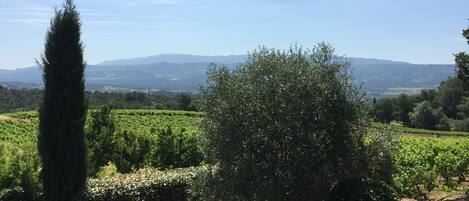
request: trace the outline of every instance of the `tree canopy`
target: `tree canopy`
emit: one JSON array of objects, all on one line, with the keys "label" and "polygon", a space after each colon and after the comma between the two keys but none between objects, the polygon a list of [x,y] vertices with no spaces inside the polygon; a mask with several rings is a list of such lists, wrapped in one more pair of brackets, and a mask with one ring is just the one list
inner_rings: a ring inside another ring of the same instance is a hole
[{"label": "tree canopy", "polygon": [[66,201],[83,200],[84,192],[86,188],[87,170],[84,128],[86,109],[84,93],[84,73],[85,63],[83,59],[83,45],[81,41],[81,27],[79,14],[72,0],[66,0],[62,10],[57,10],[50,26],[50,30],[47,32],[44,53],[42,57],[44,88],[43,102],[40,111],[40,118],[38,141],[38,149],[41,157],[42,165],[41,175],[43,187],[44,200],[53,201]]},{"label": "tree canopy", "polygon": [[219,164],[218,173],[222,188],[218,195],[223,200],[320,200],[325,198],[333,185],[353,175],[358,176],[367,171],[360,159],[364,158],[362,154],[363,133],[368,121],[364,94],[353,85],[348,70],[349,64],[348,60],[334,55],[334,49],[329,45],[322,43],[311,50],[305,50],[299,47],[293,47],[286,51],[262,48],[250,54],[249,59],[234,70],[230,70],[226,67],[213,65],[209,73],[208,86],[202,90],[202,94],[206,116],[204,125],[209,163]]}]

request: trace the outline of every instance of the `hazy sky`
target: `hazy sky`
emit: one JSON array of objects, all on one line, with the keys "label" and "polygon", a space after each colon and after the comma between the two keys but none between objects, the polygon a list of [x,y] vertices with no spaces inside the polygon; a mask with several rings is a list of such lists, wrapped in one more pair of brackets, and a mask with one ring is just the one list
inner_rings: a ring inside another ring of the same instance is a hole
[{"label": "hazy sky", "polygon": [[[416,63],[453,63],[453,53],[460,51],[469,51],[469,47],[461,35],[461,30],[469,25],[469,0],[228,0],[75,0],[81,13],[83,28],[83,40],[85,44],[85,58],[90,65],[109,59],[137,57],[166,53],[181,53],[211,55],[244,54],[262,45],[272,48],[286,48],[296,42],[306,47],[311,47],[318,42],[323,41],[330,42],[340,55],[398,60]],[[32,66],[43,50],[44,37],[55,8],[61,6],[62,0],[0,0],[0,68],[9,69]]]}]

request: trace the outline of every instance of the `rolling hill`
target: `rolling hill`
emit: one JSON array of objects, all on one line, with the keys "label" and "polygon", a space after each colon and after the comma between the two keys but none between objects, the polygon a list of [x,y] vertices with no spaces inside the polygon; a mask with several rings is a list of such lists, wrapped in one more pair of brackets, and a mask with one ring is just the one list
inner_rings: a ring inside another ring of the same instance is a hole
[{"label": "rolling hill", "polygon": [[[205,84],[207,67],[212,63],[225,64],[232,68],[246,59],[246,55],[214,56],[208,56],[173,54],[165,54],[156,56],[105,61],[95,65],[88,65],[85,72],[87,89],[94,90],[106,88],[135,89],[144,89],[149,88],[163,90],[197,90],[199,86]],[[426,65],[386,60],[362,58],[352,58],[352,69],[357,84],[361,84],[364,90],[373,96],[394,95],[401,92],[414,93],[423,88],[435,88],[443,81],[454,74],[454,65]],[[6,85],[10,87],[40,87],[42,83],[41,69],[37,66],[12,70],[0,70],[0,84]]]}]

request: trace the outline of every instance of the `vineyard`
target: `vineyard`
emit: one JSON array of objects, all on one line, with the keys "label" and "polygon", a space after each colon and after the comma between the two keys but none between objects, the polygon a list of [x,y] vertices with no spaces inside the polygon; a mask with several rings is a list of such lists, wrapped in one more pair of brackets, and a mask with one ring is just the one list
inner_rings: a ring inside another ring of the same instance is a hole
[{"label": "vineyard", "polygon": [[394,155],[394,162],[396,169],[396,174],[393,176],[395,185],[401,194],[409,196],[421,196],[437,188],[449,191],[456,189],[460,189],[460,193],[464,193],[468,191],[469,184],[466,182],[467,170],[469,166],[469,138],[428,138],[408,136],[402,136],[399,140],[400,142]]},{"label": "vineyard", "polygon": [[[131,130],[142,135],[150,135],[152,129],[161,129],[170,126],[176,130],[181,130],[183,127],[187,132],[195,134],[199,132],[199,128],[198,124],[201,122],[203,113],[197,112],[179,111],[165,110],[115,110],[113,113],[119,130]],[[38,121],[39,121],[37,112],[19,112],[2,115],[5,118],[0,118],[0,144],[9,144],[17,146],[28,145],[35,145],[37,140]]]},{"label": "vineyard", "polygon": [[[453,137],[441,138],[414,136],[401,136],[397,138],[398,144],[393,159],[396,169],[394,180],[397,190],[401,195],[410,196],[418,196],[437,188],[449,191],[462,188],[467,190],[468,186],[466,182],[467,170],[469,166],[469,138],[455,136],[467,134],[439,131],[435,133],[426,133],[430,136],[437,135],[453,135]],[[36,149],[38,117],[37,112],[18,112],[0,116],[0,196],[5,189],[10,189],[16,186],[33,189],[37,188],[39,181],[38,177],[40,168],[39,160]],[[199,125],[203,118],[203,113],[195,112],[160,110],[114,110],[113,113],[118,130],[128,130],[145,137],[152,138],[158,138],[155,129],[163,129],[169,126],[176,131],[183,131],[188,135],[201,135]],[[383,129],[404,133],[413,133],[408,130],[386,127],[375,124],[374,128]],[[424,130],[418,130],[419,134],[424,134]]]},{"label": "vineyard", "polygon": [[433,130],[414,128],[404,127],[400,125],[389,124],[379,123],[373,123],[371,127],[380,130],[388,130],[400,133],[401,134],[412,135],[416,135],[432,137],[469,137],[469,132],[459,131],[447,131]]}]

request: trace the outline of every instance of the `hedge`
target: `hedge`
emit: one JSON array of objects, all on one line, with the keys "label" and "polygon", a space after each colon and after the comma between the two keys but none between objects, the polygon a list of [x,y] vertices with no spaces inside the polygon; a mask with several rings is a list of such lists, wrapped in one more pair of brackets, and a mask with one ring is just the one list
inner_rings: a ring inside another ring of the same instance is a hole
[{"label": "hedge", "polygon": [[164,171],[150,168],[141,169],[134,173],[94,179],[90,179],[87,196],[90,201],[160,201],[170,200],[173,201],[180,201],[195,200],[196,194],[191,189],[192,183],[197,176],[202,173],[207,171],[206,167],[203,166],[199,167],[183,168]]}]

